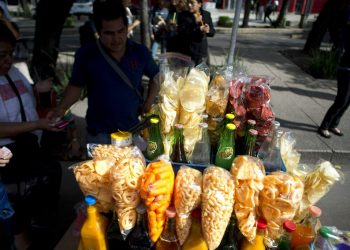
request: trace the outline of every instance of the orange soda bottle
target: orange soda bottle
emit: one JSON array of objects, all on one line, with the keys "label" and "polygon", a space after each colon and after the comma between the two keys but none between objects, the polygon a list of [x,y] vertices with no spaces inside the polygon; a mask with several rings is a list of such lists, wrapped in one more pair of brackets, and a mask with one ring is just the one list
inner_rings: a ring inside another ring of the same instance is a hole
[{"label": "orange soda bottle", "polygon": [[196,208],[198,209],[193,210],[191,214],[192,218],[192,223],[190,233],[183,245],[181,250],[208,250],[208,247],[202,235],[201,230],[201,209]]},{"label": "orange soda bottle", "polygon": [[298,223],[296,229],[293,233],[292,240],[292,249],[307,249],[309,244],[313,241],[316,235],[316,231],[315,229],[317,222],[317,221],[320,216],[322,212],[321,209],[315,206],[310,206],[308,215],[300,222],[302,223]]},{"label": "orange soda bottle", "polygon": [[106,232],[108,221],[104,216],[99,213],[97,207],[95,206],[96,202],[96,198],[90,194],[85,197],[85,201],[88,205],[87,210],[87,217],[81,229],[81,239],[80,246],[82,250],[107,250]]},{"label": "orange soda bottle", "polygon": [[169,207],[166,211],[167,220],[164,229],[161,234],[159,239],[156,243],[155,246],[155,250],[180,250],[180,244],[176,236],[175,227],[175,217],[176,213],[174,208],[173,207]]}]

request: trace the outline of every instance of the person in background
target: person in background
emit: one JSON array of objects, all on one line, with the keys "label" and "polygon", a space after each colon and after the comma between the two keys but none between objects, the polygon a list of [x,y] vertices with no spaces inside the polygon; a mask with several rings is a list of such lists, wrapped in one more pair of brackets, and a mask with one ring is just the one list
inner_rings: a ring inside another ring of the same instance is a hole
[{"label": "person in background", "polygon": [[39,119],[36,109],[36,104],[35,93],[46,91],[51,88],[52,83],[48,80],[39,82],[33,87],[21,71],[13,65],[13,54],[16,43],[16,38],[12,31],[4,21],[0,20],[0,137],[0,147],[5,146],[11,150],[14,155],[6,168],[0,168],[0,173],[1,179],[4,184],[16,184],[20,186],[24,181],[25,193],[28,196],[22,196],[19,187],[18,193],[21,201],[13,200],[15,213],[13,217],[14,225],[11,232],[14,236],[15,245],[17,250],[26,249],[30,244],[30,240],[27,233],[30,226],[41,227],[48,227],[52,219],[51,213],[55,210],[58,201],[61,178],[61,167],[59,163],[48,158],[44,155],[40,153],[40,138],[43,130],[59,131],[49,119]]},{"label": "person in background", "polygon": [[168,18],[166,22],[167,23],[166,30],[166,51],[175,51],[177,46],[179,46],[175,43],[177,43],[176,36],[177,38],[177,21],[179,13],[187,9],[187,7],[184,1],[185,0],[171,0],[170,3],[169,9]]},{"label": "person in background", "polygon": [[270,23],[272,23],[272,21],[270,17],[271,13],[272,14],[276,7],[275,5],[275,1],[274,0],[270,0],[265,9],[264,17],[264,21],[266,24],[266,18],[269,19]]},{"label": "person in background", "polygon": [[131,4],[130,0],[124,0],[123,3],[124,7],[125,7],[128,23],[128,38],[132,38],[133,36],[133,31],[136,27],[140,25],[140,20],[134,17],[129,7]]},{"label": "person in background", "polygon": [[157,5],[152,8],[150,17],[151,31],[151,36],[152,44],[151,49],[153,58],[155,59],[158,51],[159,45],[163,54],[166,50],[166,31],[167,25],[166,20],[168,20],[168,17],[169,11],[167,7],[167,2],[164,0],[158,0],[158,1]]},{"label": "person in background", "polygon": [[208,46],[207,37],[213,37],[215,34],[215,30],[212,21],[211,17],[210,12],[206,11],[202,9],[202,0],[190,0],[188,4],[189,8],[189,11],[183,11],[179,13],[178,18],[178,24],[177,47],[174,51],[190,56],[193,61],[196,65],[202,62],[206,62],[208,58]]},{"label": "person in background", "polygon": [[[150,52],[146,47],[135,42],[127,38],[127,31],[128,23],[125,9],[119,1],[113,0],[95,0],[93,7],[93,19],[99,35],[99,40],[82,46],[76,53],[72,74],[69,84],[64,93],[63,99],[59,105],[49,113],[48,118],[55,120],[65,114],[66,110],[70,108],[72,104],[79,100],[81,92],[84,86],[87,86],[88,107],[86,115],[87,133],[86,142],[107,144],[111,143],[110,134],[118,130],[127,131],[131,128],[139,123],[138,117],[141,113],[148,112],[155,99],[158,92],[157,76],[159,72],[159,68],[154,61]],[[145,75],[150,79],[149,83],[147,96],[144,103],[142,99],[142,76]],[[119,67],[120,71],[124,73],[125,77],[118,73],[107,58],[109,58]],[[131,84],[129,85],[126,78],[128,78]]]},{"label": "person in background", "polygon": [[330,132],[338,136],[344,136],[338,126],[343,115],[349,106],[350,104],[350,1],[347,0],[347,5],[339,14],[339,18],[340,26],[343,32],[344,46],[345,51],[341,57],[339,65],[337,71],[337,94],[335,98],[334,102],[328,110],[319,128],[318,127],[318,132],[321,136],[326,138],[330,138],[331,136]]}]

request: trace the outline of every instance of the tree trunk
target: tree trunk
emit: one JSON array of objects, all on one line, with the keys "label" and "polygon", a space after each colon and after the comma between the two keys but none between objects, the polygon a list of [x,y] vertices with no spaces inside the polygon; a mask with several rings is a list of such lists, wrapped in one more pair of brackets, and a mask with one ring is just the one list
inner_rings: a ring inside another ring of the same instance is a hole
[{"label": "tree trunk", "polygon": [[276,27],[280,27],[284,28],[285,27],[286,19],[287,14],[290,3],[290,0],[283,0],[281,9],[277,19],[274,25]]},{"label": "tree trunk", "polygon": [[247,28],[245,27],[249,27],[249,17],[251,9],[251,0],[245,0],[244,18],[243,19],[242,27]]},{"label": "tree trunk", "polygon": [[73,3],[73,0],[40,0],[36,9],[36,19],[34,43],[32,63],[31,68],[34,78],[39,78],[43,79],[50,76],[54,76],[54,68],[55,68],[58,55],[60,38],[64,23],[69,13],[69,11]]},{"label": "tree trunk", "polygon": [[313,24],[312,28],[309,34],[306,42],[303,49],[305,53],[310,53],[314,50],[320,48],[323,38],[326,32],[333,17],[335,17],[346,1],[347,0],[328,0],[325,4],[319,15],[317,19]]},{"label": "tree trunk", "polygon": [[142,0],[141,3],[141,40],[142,44],[149,48],[151,47],[150,32],[148,22],[149,24],[149,18],[148,1],[146,0]]}]

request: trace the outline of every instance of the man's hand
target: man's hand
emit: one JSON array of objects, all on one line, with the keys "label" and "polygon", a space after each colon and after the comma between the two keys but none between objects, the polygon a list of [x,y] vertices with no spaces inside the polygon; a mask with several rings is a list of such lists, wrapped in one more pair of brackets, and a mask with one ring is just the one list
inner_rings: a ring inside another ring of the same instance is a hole
[{"label": "man's hand", "polygon": [[3,167],[7,165],[5,164],[8,164],[13,155],[12,156],[12,152],[8,149],[9,148],[4,147],[0,148],[0,167]]},{"label": "man's hand", "polygon": [[49,111],[45,119],[47,119],[51,124],[55,124],[60,120],[61,120],[64,115],[66,111],[59,106],[56,107]]},{"label": "man's hand", "polygon": [[210,28],[208,24],[204,24],[206,25],[202,25],[200,28],[200,30],[204,33],[209,33],[210,32]]},{"label": "man's hand", "polygon": [[43,93],[51,91],[53,83],[52,82],[53,78],[51,77],[49,78],[48,78],[44,80],[39,81],[35,86],[35,90],[39,93]]}]

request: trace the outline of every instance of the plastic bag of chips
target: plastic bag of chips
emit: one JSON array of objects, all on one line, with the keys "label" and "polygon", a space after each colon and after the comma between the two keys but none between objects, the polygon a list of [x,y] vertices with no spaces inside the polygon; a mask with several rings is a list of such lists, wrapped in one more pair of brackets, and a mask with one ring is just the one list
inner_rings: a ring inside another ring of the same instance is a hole
[{"label": "plastic bag of chips", "polygon": [[189,234],[192,222],[190,214],[195,208],[199,206],[201,201],[202,187],[202,173],[199,171],[190,167],[182,166],[179,170],[176,177],[175,181],[174,194],[174,204],[176,212],[176,228],[177,236],[182,246],[186,239]]},{"label": "plastic bag of chips", "polygon": [[308,209],[311,205],[315,205],[333,186],[336,182],[343,181],[344,179],[342,172],[338,171],[329,161],[321,161],[315,168],[315,169],[307,174],[304,181],[304,191],[297,216],[296,215],[296,220],[300,220],[304,218],[306,213],[307,213]]},{"label": "plastic bag of chips", "polygon": [[[273,172],[269,175],[264,177],[263,185],[264,185],[259,197],[259,214],[268,222],[266,239],[277,240],[283,231],[281,229],[284,221],[293,219],[302,199],[304,186],[300,179],[283,172]],[[270,240],[267,240],[267,244],[269,244]]]},{"label": "plastic bag of chips", "polygon": [[256,211],[259,205],[259,194],[263,187],[263,181],[265,176],[265,172],[264,167],[262,163],[258,158],[247,156],[237,156],[233,162],[231,169],[231,173],[234,178],[235,186],[235,200],[234,209],[238,222],[239,228],[241,232],[249,241],[254,241],[256,234]]}]

